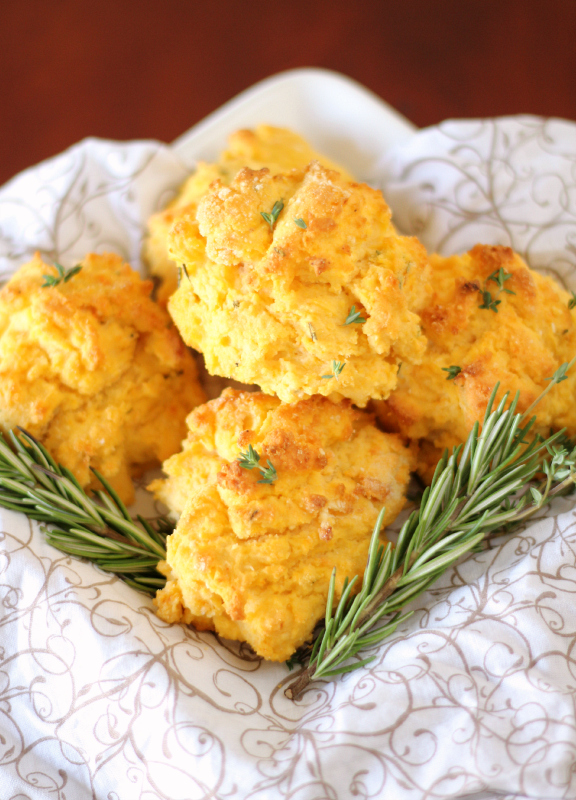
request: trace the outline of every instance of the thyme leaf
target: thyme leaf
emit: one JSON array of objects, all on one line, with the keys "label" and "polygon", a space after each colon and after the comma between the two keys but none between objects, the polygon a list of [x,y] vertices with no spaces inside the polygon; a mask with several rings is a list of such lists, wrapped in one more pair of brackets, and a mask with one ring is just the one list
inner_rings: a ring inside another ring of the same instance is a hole
[{"label": "thyme leaf", "polygon": [[260,211],[261,215],[270,227],[271,232],[272,231],[280,213],[284,207],[284,204],[282,200],[279,200],[275,202],[271,212],[261,212]]},{"label": "thyme leaf", "polygon": [[58,285],[61,283],[66,283],[82,270],[82,265],[78,264],[68,270],[67,270],[59,263],[55,262],[54,265],[58,274],[57,276],[47,274],[43,274],[44,282],[41,288],[53,287]]},{"label": "thyme leaf", "polygon": [[505,271],[503,267],[500,267],[499,270],[496,270],[486,279],[483,290],[479,290],[483,298],[483,302],[478,308],[485,309],[498,313],[497,306],[501,304],[501,300],[494,299],[491,293],[487,288],[488,283],[492,281],[496,283],[498,287],[498,292],[496,296],[502,292],[513,295],[516,293],[505,287],[505,282],[511,278],[512,274]]},{"label": "thyme leaf", "polygon": [[442,371],[448,371],[447,380],[454,380],[462,371],[462,367],[455,365],[446,368],[442,368]]},{"label": "thyme leaf", "polygon": [[345,327],[347,325],[356,323],[361,324],[366,322],[366,318],[362,317],[361,312],[356,310],[355,305],[352,305],[348,313],[348,315],[344,323]]},{"label": "thyme leaf", "polygon": [[269,459],[267,461],[267,467],[265,468],[260,466],[258,467],[262,474],[262,478],[257,482],[260,484],[273,484],[277,477],[277,473],[275,468]]},{"label": "thyme leaf", "polygon": [[241,453],[237,461],[242,468],[250,470],[256,468],[261,472],[262,477],[257,483],[269,484],[273,484],[277,477],[277,472],[270,460],[267,460],[267,467],[259,466],[260,456],[256,450],[249,443],[247,450]]},{"label": "thyme leaf", "polygon": [[483,303],[478,308],[483,309],[491,310],[497,313],[498,311],[497,306],[502,302],[499,300],[493,299],[491,294],[488,290],[481,291],[483,299]]},{"label": "thyme leaf", "polygon": [[500,291],[503,291],[509,294],[516,294],[512,290],[505,288],[505,282],[512,277],[512,273],[507,273],[502,266],[498,270],[494,271],[486,280],[486,285],[490,280],[496,283]]},{"label": "thyme leaf", "polygon": [[258,464],[260,457],[258,453],[250,443],[246,452],[242,452],[237,460],[239,464],[242,468],[250,470],[258,466]]},{"label": "thyme leaf", "polygon": [[341,362],[333,360],[332,363],[332,368],[333,372],[330,374],[323,375],[321,379],[330,379],[334,378],[338,379],[346,364],[346,362]]}]

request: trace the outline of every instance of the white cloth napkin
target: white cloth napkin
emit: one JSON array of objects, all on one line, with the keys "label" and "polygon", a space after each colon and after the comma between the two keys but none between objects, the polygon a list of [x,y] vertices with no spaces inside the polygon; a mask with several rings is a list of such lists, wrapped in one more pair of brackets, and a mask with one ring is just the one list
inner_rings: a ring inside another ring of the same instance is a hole
[{"label": "white cloth napkin", "polygon": [[[315,684],[297,705],[287,701],[282,690],[290,676],[285,666],[263,663],[237,644],[156,619],[151,600],[91,566],[48,547],[35,522],[0,509],[0,795],[7,800],[194,800],[202,798],[320,800],[448,798],[571,798],[576,796],[576,614],[576,530],[573,500],[566,499],[523,532],[460,564],[413,604],[414,615],[378,650],[372,664],[335,682]],[[481,240],[513,244],[535,266],[550,269],[570,284],[575,265],[576,127],[570,123],[524,118],[450,123],[418,133],[409,142],[386,155],[373,178],[383,186],[401,229],[417,232],[429,247],[447,252],[464,250]],[[21,175],[0,190],[0,271],[5,277],[35,249],[69,267],[89,249],[114,249],[138,265],[143,222],[183,178],[185,170],[170,149],[154,143],[121,144],[90,140]]]},{"label": "white cloth napkin", "polygon": [[153,141],[123,143],[90,138],[70,148],[61,154],[19,174],[0,189],[0,280],[5,279],[37,250],[51,263],[56,260],[69,268],[88,252],[116,252],[131,263],[134,268],[142,271],[140,256],[143,225],[148,216],[165,206],[189,172],[183,163],[169,147]]},{"label": "white cloth napkin", "polygon": [[418,132],[406,143],[386,153],[376,167],[376,178],[394,212],[394,219],[402,232],[418,236],[428,249],[446,255],[467,251],[477,243],[508,245],[523,256],[533,268],[552,275],[565,284],[573,284],[576,265],[576,126],[572,121],[526,116],[447,122]]}]

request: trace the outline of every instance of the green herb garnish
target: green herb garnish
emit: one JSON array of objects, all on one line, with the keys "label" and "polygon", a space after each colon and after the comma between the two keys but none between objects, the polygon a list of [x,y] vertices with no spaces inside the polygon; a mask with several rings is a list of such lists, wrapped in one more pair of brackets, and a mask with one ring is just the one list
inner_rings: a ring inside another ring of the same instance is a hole
[{"label": "green herb garnish", "polygon": [[498,306],[502,301],[493,298],[491,293],[487,288],[487,284],[491,281],[495,282],[498,287],[498,294],[501,292],[514,295],[516,293],[505,287],[505,282],[512,277],[512,273],[508,273],[501,267],[495,271],[485,280],[485,285],[483,290],[479,290],[482,295],[483,302],[478,308],[490,310],[498,314]]},{"label": "green herb garnish", "polygon": [[351,324],[356,323],[361,324],[366,322],[365,318],[361,316],[361,311],[356,312],[355,305],[352,305],[348,313],[348,315],[344,323],[345,326]]},{"label": "green herb garnish", "polygon": [[462,371],[460,366],[453,365],[447,368],[442,368],[442,370],[448,372],[447,380],[454,380]]},{"label": "green herb garnish", "polygon": [[499,300],[493,299],[491,294],[488,290],[481,291],[483,299],[483,303],[478,308],[483,309],[491,310],[497,313],[498,311],[497,306],[502,302]]},{"label": "green herb garnish", "polygon": [[334,378],[338,379],[345,366],[346,362],[340,362],[333,360],[332,363],[332,368],[333,372],[331,374],[323,375],[321,379],[329,379]]},{"label": "green herb garnish", "polygon": [[[380,513],[372,534],[366,568],[359,593],[351,595],[360,578],[346,579],[340,601],[334,611],[335,569],[331,578],[323,627],[307,652],[308,665],[284,690],[287,697],[296,701],[313,679],[329,679],[364,666],[376,657],[355,660],[364,648],[377,645],[396,630],[413,612],[401,613],[402,608],[432,585],[441,574],[467,553],[481,549],[496,532],[506,532],[541,509],[555,497],[572,490],[576,481],[576,448],[560,431],[544,440],[538,435],[528,444],[526,437],[536,420],[528,417],[532,406],[523,414],[516,412],[518,394],[507,409],[508,393],[504,396],[496,409],[492,410],[498,388],[496,384],[488,403],[482,427],[476,422],[465,443],[444,454],[437,467],[431,485],[424,490],[420,505],[402,526],[396,546],[380,544],[379,536],[384,510]],[[560,367],[539,399],[555,384],[565,379],[567,370],[576,362],[576,358]]]},{"label": "green herb garnish", "polygon": [[278,199],[275,203],[270,213],[266,212],[260,212],[265,221],[269,224],[272,231],[280,213],[284,207],[283,201]]},{"label": "green herb garnish", "polygon": [[300,666],[304,666],[305,662],[305,658],[302,657],[297,650],[285,663],[289,671],[292,671],[295,667]]},{"label": "green herb garnish", "polygon": [[42,288],[58,286],[62,282],[66,283],[82,270],[82,265],[78,264],[66,271],[61,264],[55,262],[54,266],[58,272],[58,276],[43,274],[44,282]]},{"label": "green herb garnish", "polygon": [[255,450],[250,443],[246,452],[242,452],[237,460],[240,466],[245,469],[252,469],[258,466],[258,464],[260,457],[256,450]]},{"label": "green herb garnish", "polygon": [[242,468],[250,470],[256,468],[261,472],[262,477],[257,483],[273,484],[277,477],[277,472],[270,460],[267,460],[267,467],[263,467],[259,465],[260,460],[260,456],[250,443],[246,452],[242,452],[237,460],[239,464]]},{"label": "green herb garnish", "polygon": [[305,222],[302,218],[294,218],[294,222],[298,227],[302,229],[306,229],[307,228],[307,224]]},{"label": "green herb garnish", "polygon": [[165,585],[165,579],[156,569],[159,560],[166,558],[165,544],[167,535],[172,532],[173,525],[163,518],[153,523],[140,517],[133,520],[117,494],[101,474],[92,470],[105,489],[89,497],[69,470],[54,461],[44,446],[28,433],[19,428],[19,434],[12,431],[4,438],[0,433],[0,506],[26,514],[31,518],[50,525],[40,526],[48,542],[58,549],[71,555],[88,559],[104,570],[118,575],[133,587],[150,594]]},{"label": "green herb garnish", "polygon": [[267,467],[265,468],[260,466],[258,467],[261,472],[262,477],[257,483],[264,484],[273,484],[277,477],[277,473],[275,468],[269,459],[267,461]]},{"label": "green herb garnish", "polygon": [[512,273],[507,273],[501,266],[500,269],[492,273],[486,280],[486,285],[490,280],[496,283],[500,291],[504,291],[506,293],[514,295],[515,294],[512,290],[505,288],[505,282],[512,277]]}]

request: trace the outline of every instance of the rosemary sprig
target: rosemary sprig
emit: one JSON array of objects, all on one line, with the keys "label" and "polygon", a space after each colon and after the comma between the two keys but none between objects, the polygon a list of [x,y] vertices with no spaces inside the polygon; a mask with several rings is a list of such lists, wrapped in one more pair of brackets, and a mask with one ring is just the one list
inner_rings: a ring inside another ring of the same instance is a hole
[{"label": "rosemary sprig", "polygon": [[44,282],[41,288],[53,287],[58,285],[62,282],[67,283],[68,281],[82,270],[82,265],[78,264],[66,271],[63,266],[56,262],[54,264],[58,274],[57,276],[47,274],[43,274]]},{"label": "rosemary sprig", "polygon": [[149,594],[164,586],[165,578],[155,569],[158,561],[166,558],[166,536],[172,532],[172,526],[164,519],[154,525],[141,517],[135,522],[116,493],[103,476],[92,470],[105,488],[94,493],[99,502],[86,494],[70,470],[56,463],[43,445],[27,432],[20,429],[17,436],[12,430],[6,438],[0,434],[0,506],[23,513],[50,526],[40,526],[48,542],[60,550],[74,556],[87,558],[104,570],[116,574],[132,586]]},{"label": "rosemary sprig", "polygon": [[[464,555],[483,546],[483,540],[498,530],[507,530],[538,511],[556,496],[570,490],[576,480],[576,447],[565,439],[561,430],[544,440],[537,435],[527,444],[526,437],[536,420],[516,411],[518,395],[507,409],[508,394],[493,411],[498,384],[490,397],[481,430],[477,422],[465,443],[444,454],[437,467],[432,483],[424,492],[419,506],[402,526],[395,549],[389,542],[384,548],[379,539],[384,510],[380,513],[372,535],[366,567],[360,591],[353,597],[352,590],[358,582],[358,576],[345,581],[340,600],[334,611],[335,570],[330,583],[324,626],[312,645],[308,664],[285,690],[286,697],[296,700],[313,679],[331,678],[369,663],[374,657],[356,659],[362,649],[378,644],[391,634],[411,613],[402,614],[401,609],[425,590],[448,568]],[[576,358],[558,369],[551,380],[553,384],[560,382]],[[535,476],[543,473],[544,477],[532,485]]]}]

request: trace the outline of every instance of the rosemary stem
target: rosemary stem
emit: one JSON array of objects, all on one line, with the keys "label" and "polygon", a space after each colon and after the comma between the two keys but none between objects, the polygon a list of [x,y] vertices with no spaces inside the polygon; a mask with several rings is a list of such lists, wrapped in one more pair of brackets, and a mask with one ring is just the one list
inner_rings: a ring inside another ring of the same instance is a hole
[{"label": "rosemary stem", "polygon": [[[330,678],[364,665],[368,660],[351,661],[363,647],[376,645],[398,628],[401,608],[413,600],[462,556],[477,549],[503,527],[507,530],[538,511],[576,483],[576,446],[567,442],[561,430],[545,439],[537,436],[529,443],[524,440],[536,420],[516,412],[518,396],[506,410],[507,394],[493,411],[498,388],[496,384],[489,400],[482,426],[475,424],[465,443],[440,459],[430,486],[425,490],[418,510],[412,513],[401,528],[395,549],[390,546],[384,551],[378,540],[379,526],[373,530],[363,582],[355,598],[350,592],[353,582],[346,579],[335,617],[327,611],[325,633],[320,632],[311,647],[308,666],[300,672],[285,690],[287,698],[298,700],[312,679]],[[568,364],[562,364],[551,380],[552,385],[564,379],[566,370],[576,362],[576,357]],[[394,615],[385,625],[376,626],[380,619]],[[543,480],[534,483],[535,475],[544,472]]]},{"label": "rosemary stem", "polygon": [[522,415],[522,420],[526,420],[537,405],[550,390],[565,377],[565,373],[576,363],[576,355],[572,360],[565,365],[563,365],[563,371],[561,377],[557,377],[557,373],[550,379],[550,383]]}]

